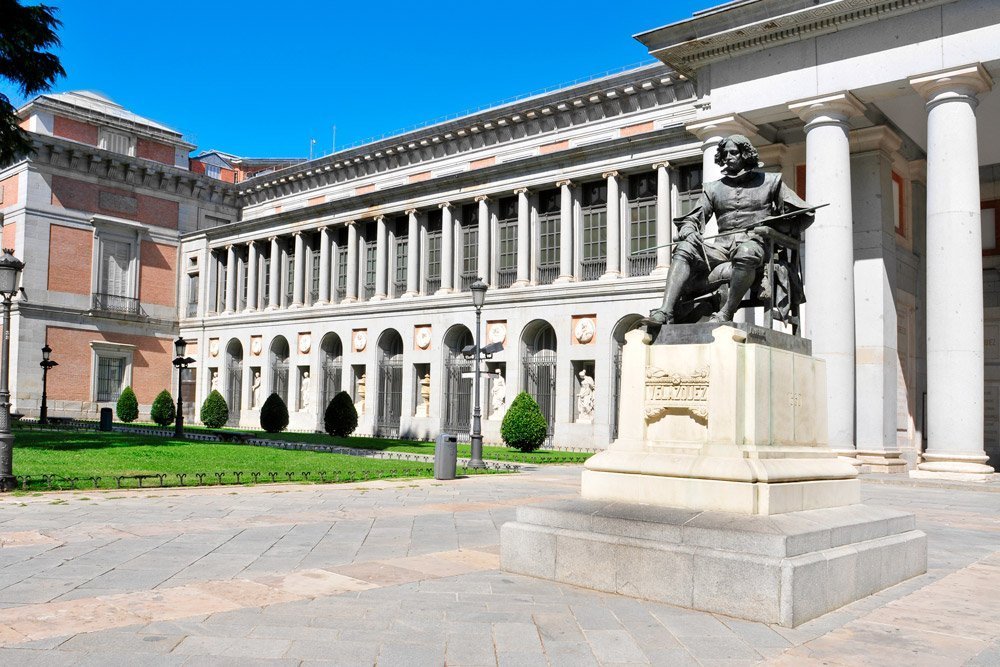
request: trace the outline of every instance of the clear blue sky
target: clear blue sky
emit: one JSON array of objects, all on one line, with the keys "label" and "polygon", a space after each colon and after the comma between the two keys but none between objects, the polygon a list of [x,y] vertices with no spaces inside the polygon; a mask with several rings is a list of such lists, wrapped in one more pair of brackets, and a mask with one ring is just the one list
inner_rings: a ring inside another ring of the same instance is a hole
[{"label": "clear blue sky", "polygon": [[[330,152],[334,124],[339,146],[628,65],[652,61],[644,47],[630,35],[689,17],[693,11],[718,4],[722,0],[674,0],[646,3],[596,1],[511,4],[448,0],[434,3],[406,2],[233,1],[45,0],[60,9],[62,47],[57,52],[68,75],[53,86],[55,92],[88,88],[102,93],[131,110],[179,130],[201,149],[214,148],[246,156],[307,156],[310,138],[316,138],[315,155]],[[23,101],[8,86],[0,85],[18,107]]]}]

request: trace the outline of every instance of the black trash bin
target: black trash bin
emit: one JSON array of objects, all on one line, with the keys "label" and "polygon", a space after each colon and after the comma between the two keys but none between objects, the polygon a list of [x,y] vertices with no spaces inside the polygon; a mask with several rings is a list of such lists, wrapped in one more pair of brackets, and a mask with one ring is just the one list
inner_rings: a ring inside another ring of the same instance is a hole
[{"label": "black trash bin", "polygon": [[437,437],[435,444],[434,471],[435,480],[451,480],[456,478],[457,460],[457,436],[443,433]]},{"label": "black trash bin", "polygon": [[100,431],[105,431],[109,432],[112,431],[113,415],[113,411],[111,407],[106,407],[100,409],[100,423],[99,427]]}]

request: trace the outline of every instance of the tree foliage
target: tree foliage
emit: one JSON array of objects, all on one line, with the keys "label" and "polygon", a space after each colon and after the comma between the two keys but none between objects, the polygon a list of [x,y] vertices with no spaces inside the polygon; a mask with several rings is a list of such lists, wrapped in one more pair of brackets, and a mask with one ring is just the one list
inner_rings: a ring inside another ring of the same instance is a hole
[{"label": "tree foliage", "polygon": [[227,404],[224,398],[218,390],[212,390],[203,403],[200,412],[200,418],[202,422],[206,427],[214,429],[219,428],[225,425],[229,418],[229,413]]},{"label": "tree foliage", "polygon": [[151,409],[151,419],[157,424],[164,427],[175,423],[176,413],[175,406],[171,395],[169,391],[165,389],[158,394],[154,400]]},{"label": "tree foliage", "polygon": [[547,436],[547,422],[534,398],[526,392],[521,392],[516,397],[505,414],[501,424],[501,437],[508,446],[524,452],[530,452],[539,448],[544,442]]},{"label": "tree foliage", "polygon": [[289,422],[289,415],[286,404],[277,393],[272,393],[265,401],[261,409],[260,418],[261,428],[267,432],[272,433],[276,433],[284,431],[287,427]]},{"label": "tree foliage", "polygon": [[136,395],[130,386],[126,386],[121,393],[116,404],[116,411],[119,421],[126,423],[130,423],[134,421],[138,418],[138,403]]},{"label": "tree foliage", "polygon": [[324,418],[324,425],[326,432],[332,436],[346,437],[352,434],[358,425],[358,414],[350,395],[344,390],[335,395],[326,408]]},{"label": "tree foliage", "polygon": [[[56,8],[45,5],[23,6],[19,0],[0,0],[0,78],[8,81],[26,98],[47,90],[59,76],[66,76],[57,56],[48,50],[61,44],[55,30],[62,24],[55,17]],[[7,96],[0,92],[0,167],[13,163],[31,152],[31,142],[27,133],[19,127],[15,109]]]}]

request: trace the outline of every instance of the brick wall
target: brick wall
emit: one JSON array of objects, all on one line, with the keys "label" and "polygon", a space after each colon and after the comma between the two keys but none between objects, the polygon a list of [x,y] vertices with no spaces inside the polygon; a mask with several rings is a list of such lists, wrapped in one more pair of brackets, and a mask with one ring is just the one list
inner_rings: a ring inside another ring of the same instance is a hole
[{"label": "brick wall", "polygon": [[174,147],[169,145],[142,138],[137,139],[136,153],[137,157],[155,161],[169,165],[174,165]]},{"label": "brick wall", "polygon": [[8,222],[3,226],[2,235],[2,248],[7,249],[16,249],[16,223]]},{"label": "brick wall", "polygon": [[18,175],[16,174],[0,181],[0,208],[12,206],[18,202]]},{"label": "brick wall", "polygon": [[80,401],[92,401],[92,358],[91,341],[104,341],[134,345],[132,369],[132,385],[140,404],[149,405],[160,391],[171,387],[172,371],[172,340],[168,338],[161,339],[150,336],[137,336],[50,326],[46,330],[46,341],[58,354],[59,366],[48,374],[47,396],[53,400]]},{"label": "brick wall", "polygon": [[178,229],[179,207],[177,202],[141,194],[134,194],[127,191],[104,187],[94,184],[62,176],[52,175],[52,197],[51,202],[54,206],[94,213],[100,213],[142,222],[146,224],[173,229]]},{"label": "brick wall", "polygon": [[176,269],[177,247],[172,245],[162,244],[149,241],[142,241],[140,251],[140,272],[139,297],[141,302],[173,307],[176,305],[176,286],[177,282]]},{"label": "brick wall", "polygon": [[59,225],[50,225],[48,279],[47,288],[51,291],[65,292],[86,295],[91,294],[91,281],[93,234],[87,230],[71,228]]},{"label": "brick wall", "polygon": [[56,136],[87,144],[94,146],[98,145],[98,127],[94,125],[89,124],[68,118],[54,115],[53,134]]}]

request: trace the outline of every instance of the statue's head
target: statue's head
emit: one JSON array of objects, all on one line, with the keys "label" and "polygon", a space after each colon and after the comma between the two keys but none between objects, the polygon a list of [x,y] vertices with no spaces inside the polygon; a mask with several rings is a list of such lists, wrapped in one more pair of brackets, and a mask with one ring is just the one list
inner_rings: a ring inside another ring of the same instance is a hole
[{"label": "statue's head", "polygon": [[758,153],[748,138],[743,135],[735,134],[726,137],[720,142],[716,150],[715,163],[723,168],[724,173],[728,175],[736,175],[742,172],[754,169],[761,166]]}]

